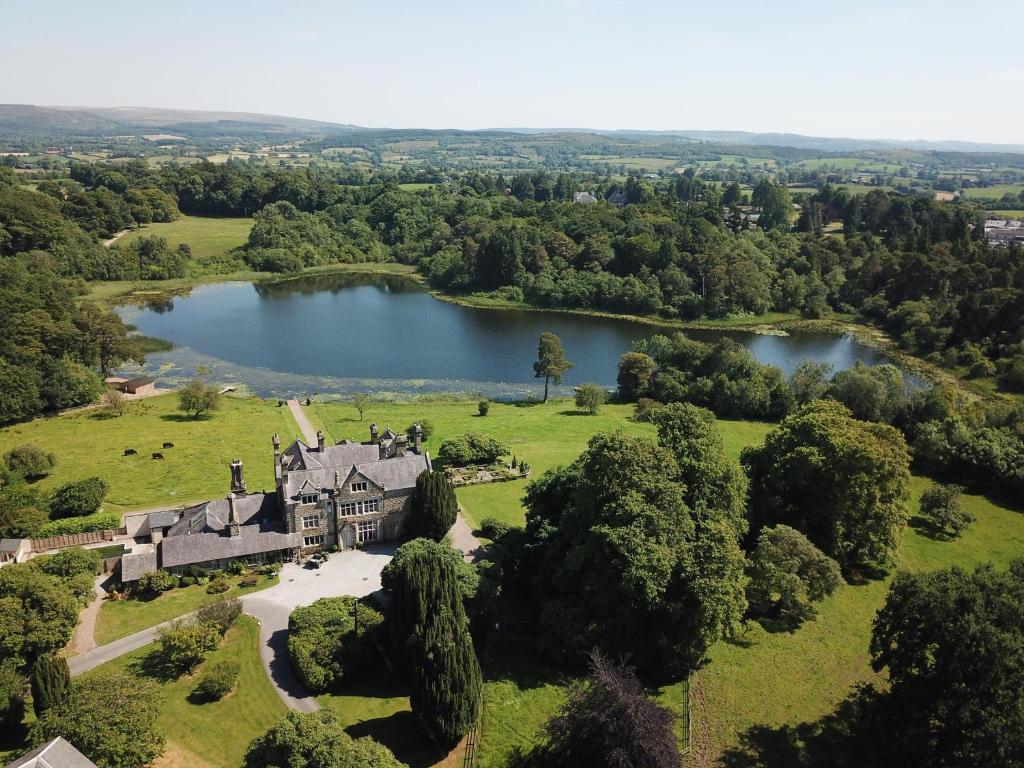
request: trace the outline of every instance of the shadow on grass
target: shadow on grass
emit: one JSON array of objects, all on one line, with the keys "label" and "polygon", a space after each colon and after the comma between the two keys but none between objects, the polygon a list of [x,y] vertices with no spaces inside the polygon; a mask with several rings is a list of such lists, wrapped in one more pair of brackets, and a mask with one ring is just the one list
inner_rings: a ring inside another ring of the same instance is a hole
[{"label": "shadow on grass", "polygon": [[558,415],[574,417],[577,416],[590,416],[597,415],[585,410],[572,409],[568,410],[559,411]]},{"label": "shadow on grass", "polygon": [[213,419],[212,414],[204,414],[193,417],[185,414],[173,413],[168,414],[162,414],[159,418],[164,421],[180,423],[187,423],[204,422]]},{"label": "shadow on grass", "polygon": [[154,649],[138,659],[131,662],[127,668],[130,673],[138,677],[144,677],[163,683],[168,683],[178,679],[186,672],[179,667],[169,662],[158,649]]},{"label": "shadow on grass", "polygon": [[425,735],[419,721],[411,711],[406,710],[383,717],[369,719],[349,726],[345,731],[354,738],[368,736],[389,748],[398,760],[411,768],[427,768],[434,765],[446,756],[447,752],[436,748]]},{"label": "shadow on grass", "polygon": [[932,540],[948,542],[954,540],[955,537],[951,537],[941,528],[932,521],[920,515],[916,515],[910,518],[909,524],[916,532]]}]

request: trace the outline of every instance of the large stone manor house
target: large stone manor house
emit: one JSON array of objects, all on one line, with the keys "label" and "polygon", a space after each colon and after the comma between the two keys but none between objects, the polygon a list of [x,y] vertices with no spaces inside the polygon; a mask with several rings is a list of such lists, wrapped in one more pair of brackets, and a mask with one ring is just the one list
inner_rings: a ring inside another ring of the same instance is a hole
[{"label": "large stone manor house", "polygon": [[349,548],[366,543],[398,539],[402,534],[418,476],[431,470],[429,456],[421,449],[422,433],[417,424],[410,436],[386,429],[382,434],[375,423],[370,425],[370,440],[361,444],[349,440],[327,446],[323,433],[318,431],[316,447],[297,440],[282,451],[278,434],[272,438],[275,479],[275,491],[249,493],[241,460],[231,462],[231,491],[225,498],[212,500],[177,511],[151,513],[131,533],[136,542],[121,560],[121,582],[129,583],[154,570],[164,569],[179,573],[191,566],[223,568],[238,560],[248,564],[290,559],[325,548]]}]

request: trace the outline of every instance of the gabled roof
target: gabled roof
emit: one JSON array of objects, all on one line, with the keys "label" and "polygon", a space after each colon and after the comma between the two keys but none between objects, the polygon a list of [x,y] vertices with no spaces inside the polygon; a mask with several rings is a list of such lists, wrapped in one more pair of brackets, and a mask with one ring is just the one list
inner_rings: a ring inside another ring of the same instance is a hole
[{"label": "gabled roof", "polygon": [[289,498],[299,495],[302,488],[307,487],[318,489],[333,488],[335,484],[335,471],[347,480],[356,471],[369,481],[391,493],[414,488],[417,476],[430,468],[427,455],[408,451],[402,456],[381,457],[381,449],[378,445],[348,443],[326,447],[324,451],[313,450],[297,439],[283,454],[287,459],[288,472],[285,482],[285,496]]},{"label": "gabled roof", "polygon": [[257,526],[246,526],[242,525],[238,536],[232,536],[215,533],[199,533],[187,536],[167,537],[160,543],[161,566],[167,568],[224,559],[297,548],[302,546],[302,534],[262,530]]},{"label": "gabled roof", "polygon": [[[205,502],[185,509],[180,519],[167,530],[168,537],[211,532],[218,533],[225,530],[230,520],[230,506],[226,497]],[[262,521],[271,522],[281,516],[276,496],[272,494],[257,493],[236,496],[236,512],[240,524],[245,525]]]},{"label": "gabled roof", "polygon": [[9,764],[7,768],[97,768],[96,764],[92,762],[62,737],[58,737],[21,757]]}]

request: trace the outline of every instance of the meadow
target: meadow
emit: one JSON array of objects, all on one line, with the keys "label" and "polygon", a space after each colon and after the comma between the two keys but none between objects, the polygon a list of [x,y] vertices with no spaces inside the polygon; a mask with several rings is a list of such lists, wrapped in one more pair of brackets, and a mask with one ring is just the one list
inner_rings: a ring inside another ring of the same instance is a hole
[{"label": "meadow", "polygon": [[172,222],[147,224],[122,236],[116,241],[122,245],[128,245],[142,237],[157,235],[166,239],[170,248],[175,249],[181,244],[187,244],[192,250],[193,259],[199,262],[221,256],[231,250],[245,244],[255,219],[248,217],[202,217],[186,215]]},{"label": "meadow", "polygon": [[962,194],[968,199],[990,199],[997,200],[1008,194],[1016,196],[1021,194],[1024,190],[1024,186],[1017,184],[998,184],[985,187],[975,187],[964,189]]}]

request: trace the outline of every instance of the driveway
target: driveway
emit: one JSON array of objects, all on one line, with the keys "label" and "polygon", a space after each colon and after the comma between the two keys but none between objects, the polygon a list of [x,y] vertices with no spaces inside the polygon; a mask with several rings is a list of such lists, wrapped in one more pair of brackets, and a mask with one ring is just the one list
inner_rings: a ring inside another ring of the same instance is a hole
[{"label": "driveway", "polygon": [[[382,544],[361,549],[331,554],[319,569],[286,564],[280,572],[278,585],[243,597],[244,612],[256,618],[260,625],[260,655],[272,683],[286,705],[299,711],[310,712],[319,710],[319,703],[295,678],[288,658],[287,645],[288,616],[296,607],[309,604],[320,598],[346,595],[365,596],[381,589],[380,575],[383,568],[391,559],[396,545]],[[78,675],[104,663],[155,641],[160,628],[171,622],[159,625],[77,655],[68,660],[71,674]]]},{"label": "driveway", "polygon": [[260,622],[260,654],[267,672],[279,695],[288,707],[309,713],[320,709],[319,702],[301,684],[293,674],[287,651],[288,617],[296,607],[310,604],[320,598],[346,595],[365,596],[381,589],[380,575],[383,568],[391,559],[396,547],[390,543],[332,554],[319,569],[288,564],[281,570],[279,583],[274,587],[243,597],[244,611]]}]

